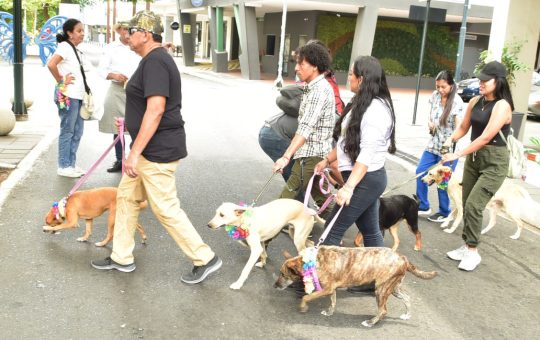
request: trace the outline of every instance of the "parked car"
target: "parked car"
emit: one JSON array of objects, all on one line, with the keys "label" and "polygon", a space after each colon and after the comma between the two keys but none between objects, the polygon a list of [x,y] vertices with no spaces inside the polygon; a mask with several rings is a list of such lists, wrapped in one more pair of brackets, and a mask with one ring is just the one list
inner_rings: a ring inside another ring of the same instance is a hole
[{"label": "parked car", "polygon": [[480,82],[478,78],[468,78],[470,79],[465,79],[458,82],[458,94],[462,99],[465,102],[467,102],[475,96],[479,95],[479,86]]},{"label": "parked car", "polygon": [[[529,96],[528,105],[528,115],[535,116],[540,116],[540,86],[536,85],[531,86],[531,91]],[[539,83],[540,85],[540,80]]]}]

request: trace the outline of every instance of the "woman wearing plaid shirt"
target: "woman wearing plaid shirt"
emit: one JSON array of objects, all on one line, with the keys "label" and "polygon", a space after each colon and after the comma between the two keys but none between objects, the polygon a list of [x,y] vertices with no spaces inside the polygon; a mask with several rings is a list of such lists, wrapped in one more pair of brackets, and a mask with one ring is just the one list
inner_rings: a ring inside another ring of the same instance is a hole
[{"label": "woman wearing plaid shirt", "polygon": [[[430,133],[432,136],[427,147],[424,151],[419,162],[416,170],[416,174],[423,173],[442,159],[441,149],[444,143],[459,125],[461,120],[463,102],[459,95],[456,95],[457,87],[451,73],[445,70],[439,73],[436,78],[436,89],[430,99],[431,109],[429,115],[428,125]],[[429,221],[441,223],[451,213],[449,198],[446,190],[442,189],[438,189],[439,208],[438,212],[428,217]],[[422,181],[420,176],[417,180],[417,188],[416,193],[420,201],[419,210],[419,215],[430,215],[431,211],[428,198],[428,185]],[[457,160],[444,165],[449,165],[454,171],[457,164]]]},{"label": "woman wearing plaid shirt", "polygon": [[[332,148],[332,133],[335,123],[335,97],[333,89],[325,77],[325,73],[330,67],[330,56],[326,48],[318,44],[306,44],[299,49],[295,70],[301,81],[305,81],[298,119],[298,128],[295,135],[285,153],[274,163],[273,172],[282,171],[293,158],[294,161],[291,174],[279,198],[294,198],[306,190],[308,183],[314,172],[315,165],[322,160]],[[319,186],[314,186],[311,194],[315,202],[321,207],[326,198],[320,191]]]}]

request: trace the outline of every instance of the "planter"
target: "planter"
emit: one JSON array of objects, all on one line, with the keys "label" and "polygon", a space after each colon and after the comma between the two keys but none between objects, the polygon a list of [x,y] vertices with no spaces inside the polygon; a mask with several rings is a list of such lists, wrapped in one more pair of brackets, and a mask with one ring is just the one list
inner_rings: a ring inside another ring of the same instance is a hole
[{"label": "planter", "polygon": [[0,108],[0,136],[4,136],[8,134],[12,131],[15,126],[16,121],[15,116],[11,110],[3,108]]},{"label": "planter", "polygon": [[540,162],[540,157],[538,153],[526,153],[527,159],[534,162]]}]

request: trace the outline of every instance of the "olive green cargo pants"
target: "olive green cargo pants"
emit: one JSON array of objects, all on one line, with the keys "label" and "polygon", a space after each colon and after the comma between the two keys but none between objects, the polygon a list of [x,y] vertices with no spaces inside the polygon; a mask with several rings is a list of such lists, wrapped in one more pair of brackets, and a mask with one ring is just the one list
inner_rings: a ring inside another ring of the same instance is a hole
[{"label": "olive green cargo pants", "polygon": [[508,171],[509,159],[509,152],[505,146],[496,146],[486,145],[475,153],[468,155],[465,162],[462,186],[462,196],[464,213],[463,218],[464,227],[462,237],[466,244],[472,247],[476,247],[479,243],[483,217],[483,211],[490,200],[501,186],[505,179]]}]

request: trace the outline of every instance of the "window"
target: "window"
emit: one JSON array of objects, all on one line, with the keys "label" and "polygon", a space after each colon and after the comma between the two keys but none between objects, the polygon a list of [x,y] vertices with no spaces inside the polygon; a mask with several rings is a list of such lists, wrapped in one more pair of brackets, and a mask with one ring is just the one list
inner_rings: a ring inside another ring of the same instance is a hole
[{"label": "window", "polygon": [[266,44],[266,55],[275,55],[275,48],[276,36],[274,35],[267,35]]}]

